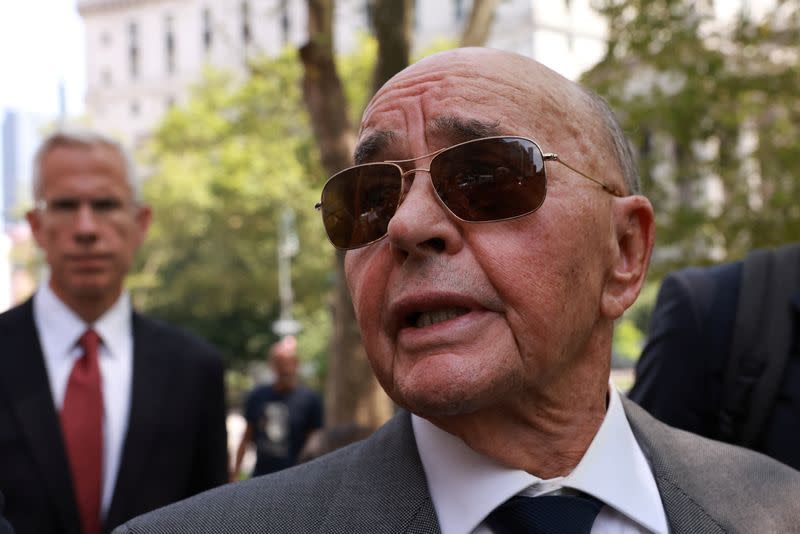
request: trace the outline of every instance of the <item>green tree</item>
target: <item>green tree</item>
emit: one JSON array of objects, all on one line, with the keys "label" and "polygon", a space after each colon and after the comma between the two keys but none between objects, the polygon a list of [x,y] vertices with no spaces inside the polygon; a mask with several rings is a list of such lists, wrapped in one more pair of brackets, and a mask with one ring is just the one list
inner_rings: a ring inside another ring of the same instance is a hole
[{"label": "green tree", "polygon": [[[328,297],[331,284],[332,256],[318,215],[313,208],[325,177],[312,136],[300,89],[301,68],[293,51],[288,50],[278,58],[254,60],[245,79],[211,70],[194,90],[186,106],[171,110],[143,151],[151,172],[145,184],[145,196],[154,208],[154,222],[140,257],[139,266],[132,284],[137,302],[146,311],[191,329],[221,348],[233,363],[263,357],[263,349],[276,339],[270,327],[279,314],[277,282],[277,228],[284,208],[294,209],[301,251],[293,260],[293,284],[295,295],[295,314],[304,327],[299,346],[315,351],[316,361],[324,361],[319,335],[329,336]],[[354,84],[368,83],[375,45],[369,44],[342,64]],[[355,88],[353,98],[367,98]]]},{"label": "green tree", "polygon": [[657,279],[668,270],[688,264],[702,264],[741,257],[752,248],[800,240],[800,113],[796,93],[800,75],[798,58],[800,30],[800,2],[782,0],[763,18],[753,18],[745,11],[725,25],[715,18],[712,0],[597,0],[594,5],[609,19],[609,52],[582,80],[606,97],[619,115],[640,156],[641,173],[646,193],[653,200],[657,215],[657,248],[652,271]]}]

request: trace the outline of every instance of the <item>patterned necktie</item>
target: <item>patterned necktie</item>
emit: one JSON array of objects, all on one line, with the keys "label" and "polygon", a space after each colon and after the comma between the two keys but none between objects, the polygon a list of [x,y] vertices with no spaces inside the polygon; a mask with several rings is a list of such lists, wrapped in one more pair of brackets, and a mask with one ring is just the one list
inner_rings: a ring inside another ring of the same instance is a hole
[{"label": "patterned necktie", "polygon": [[100,515],[103,449],[102,436],[103,403],[98,353],[100,338],[94,330],[87,330],[78,341],[84,353],[75,363],[70,375],[61,412],[61,422],[83,534],[99,534],[101,526]]},{"label": "patterned necktie", "polygon": [[486,522],[492,529],[495,534],[589,534],[595,519],[603,505],[601,501],[585,494],[578,495],[547,495],[536,497],[514,496],[498,507],[487,517]]}]

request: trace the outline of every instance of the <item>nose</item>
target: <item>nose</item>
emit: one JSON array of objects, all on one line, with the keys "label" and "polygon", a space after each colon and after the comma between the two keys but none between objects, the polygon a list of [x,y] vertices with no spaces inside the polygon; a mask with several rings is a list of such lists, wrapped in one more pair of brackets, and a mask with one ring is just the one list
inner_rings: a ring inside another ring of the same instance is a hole
[{"label": "nose", "polygon": [[440,202],[433,187],[428,169],[414,169],[407,172],[404,179],[408,182],[404,195],[394,215],[388,224],[387,237],[394,255],[400,261],[404,261],[408,256],[423,255],[431,255],[456,252],[463,244],[461,222],[454,218]]},{"label": "nose", "polygon": [[75,214],[74,225],[75,236],[76,240],[84,242],[96,240],[98,228],[96,216],[90,204],[86,202],[82,202]]}]

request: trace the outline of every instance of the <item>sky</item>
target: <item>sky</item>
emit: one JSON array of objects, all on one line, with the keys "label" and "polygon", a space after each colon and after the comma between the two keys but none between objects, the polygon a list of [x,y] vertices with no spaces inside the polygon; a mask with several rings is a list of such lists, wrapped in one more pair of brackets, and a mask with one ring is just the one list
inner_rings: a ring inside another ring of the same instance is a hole
[{"label": "sky", "polygon": [[83,104],[85,81],[85,56],[83,32],[83,24],[76,8],[76,0],[0,0],[0,115],[4,109],[11,108],[56,117],[59,109],[59,84],[62,79],[65,84],[67,114],[72,117],[81,114],[84,108]]}]

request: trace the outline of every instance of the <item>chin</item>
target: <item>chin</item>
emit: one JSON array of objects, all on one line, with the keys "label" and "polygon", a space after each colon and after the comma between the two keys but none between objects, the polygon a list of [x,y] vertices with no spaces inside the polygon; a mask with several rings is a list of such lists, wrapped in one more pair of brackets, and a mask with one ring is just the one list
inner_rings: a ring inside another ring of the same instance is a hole
[{"label": "chin", "polygon": [[508,368],[477,359],[458,357],[425,358],[406,369],[396,369],[390,376],[392,380],[390,389],[386,389],[392,399],[401,406],[418,415],[428,418],[470,414],[492,405],[507,397],[511,391],[517,390],[519,377],[512,368]]},{"label": "chin", "polygon": [[77,298],[88,300],[98,300],[106,298],[112,290],[107,283],[99,283],[84,282],[73,286],[71,292]]},{"label": "chin", "polygon": [[494,396],[485,391],[475,391],[474,387],[465,384],[461,386],[451,381],[447,386],[435,388],[409,387],[405,388],[399,387],[396,391],[397,395],[392,395],[393,400],[408,410],[422,417],[431,418],[470,414],[489,404],[489,399]]}]

